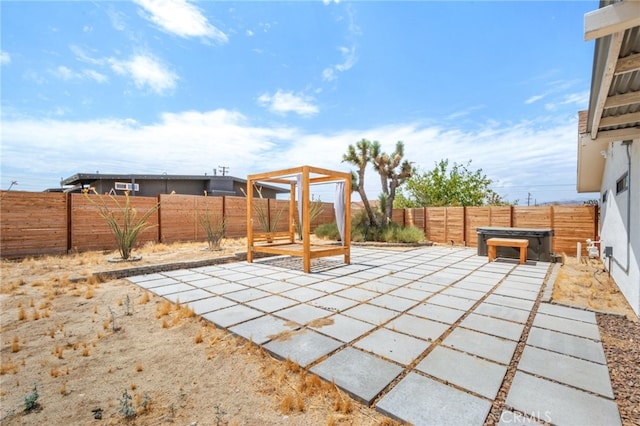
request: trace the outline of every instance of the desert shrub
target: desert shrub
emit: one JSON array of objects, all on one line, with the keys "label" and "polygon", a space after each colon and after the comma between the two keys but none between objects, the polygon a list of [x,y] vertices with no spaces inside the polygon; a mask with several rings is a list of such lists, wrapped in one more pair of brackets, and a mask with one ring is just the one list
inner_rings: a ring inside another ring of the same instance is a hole
[{"label": "desert shrub", "polygon": [[84,190],[84,194],[88,201],[92,203],[97,208],[100,215],[107,223],[116,240],[120,254],[123,260],[127,260],[131,257],[131,252],[137,239],[140,234],[154,225],[147,225],[147,221],[159,208],[161,204],[157,203],[140,217],[138,218],[137,210],[131,206],[130,198],[127,190],[125,193],[125,201],[124,205],[120,203],[116,197],[108,194],[108,199],[111,199],[117,208],[113,208],[108,205],[107,196],[103,196],[99,194],[93,189],[93,193],[98,197],[98,201],[91,198],[88,190]]},{"label": "desert shrub", "polygon": [[204,213],[200,214],[199,217],[200,223],[207,236],[208,246],[210,250],[216,250],[220,249],[220,244],[225,235],[226,227],[226,219],[216,216],[212,216],[207,206]]},{"label": "desert shrub", "polygon": [[424,234],[421,230],[413,226],[403,227],[397,224],[393,223],[385,228],[383,232],[383,241],[391,243],[415,243],[425,240]]},{"label": "desert shrub", "polygon": [[409,243],[417,243],[423,241],[426,239],[423,231],[415,226],[407,226],[399,229],[397,238],[400,242]]},{"label": "desert shrub", "polygon": [[320,238],[323,238],[333,240],[340,240],[340,236],[338,230],[337,225],[334,221],[333,223],[329,223],[320,225],[315,229],[315,235]]},{"label": "desert shrub", "polygon": [[29,412],[36,409],[39,405],[38,401],[39,397],[39,394],[37,389],[37,385],[34,383],[33,387],[31,392],[27,394],[24,398],[25,412]]},{"label": "desert shrub", "polygon": [[[372,241],[394,243],[415,243],[426,240],[423,231],[413,226],[402,227],[401,225],[395,223],[391,223],[385,226],[377,227],[369,226],[365,213],[363,221],[361,215],[355,217],[352,222],[351,241],[358,242]],[[320,238],[324,238],[336,240],[340,239],[336,223],[323,224],[317,227],[315,231],[315,235]]]}]

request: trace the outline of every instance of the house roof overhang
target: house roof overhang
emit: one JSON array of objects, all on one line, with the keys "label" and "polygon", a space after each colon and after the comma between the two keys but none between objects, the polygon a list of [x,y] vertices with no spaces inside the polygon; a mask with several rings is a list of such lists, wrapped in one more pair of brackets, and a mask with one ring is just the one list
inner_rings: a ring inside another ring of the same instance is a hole
[{"label": "house roof overhang", "polygon": [[640,2],[629,0],[618,1],[612,0],[601,0],[599,9],[586,14],[584,18],[584,30],[585,40],[595,40],[595,44],[589,105],[589,109],[582,114],[579,126],[577,173],[577,192],[600,192],[605,162],[604,153],[610,142],[640,138]]},{"label": "house roof overhang", "polygon": [[[113,174],[91,173],[77,173],[61,181],[61,186],[67,186],[72,185],[74,189],[81,188],[83,184],[86,185],[101,180],[119,180],[129,182],[135,180],[139,182],[146,180],[193,181],[230,180],[245,185],[247,181],[245,179],[231,176],[201,175],[182,175],[160,174]],[[263,185],[277,193],[288,193],[290,189],[285,189],[281,187],[273,185]]]}]

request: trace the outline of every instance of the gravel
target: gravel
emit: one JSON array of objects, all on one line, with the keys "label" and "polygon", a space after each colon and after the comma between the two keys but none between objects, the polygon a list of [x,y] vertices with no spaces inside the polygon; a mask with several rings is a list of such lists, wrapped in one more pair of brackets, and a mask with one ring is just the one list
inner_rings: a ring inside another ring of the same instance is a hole
[{"label": "gravel", "polygon": [[624,317],[604,314],[597,314],[597,320],[600,330],[603,346],[607,360],[611,380],[616,402],[619,408],[623,425],[640,425],[640,321],[631,321]]}]

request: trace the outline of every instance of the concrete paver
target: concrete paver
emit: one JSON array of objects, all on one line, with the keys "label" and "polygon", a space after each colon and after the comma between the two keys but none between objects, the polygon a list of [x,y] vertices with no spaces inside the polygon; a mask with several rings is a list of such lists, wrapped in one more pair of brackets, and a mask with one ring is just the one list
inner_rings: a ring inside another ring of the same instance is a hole
[{"label": "concrete paver", "polygon": [[600,342],[600,336],[597,324],[587,323],[583,322],[540,313],[538,313],[534,320],[533,325],[542,328],[548,329],[595,340]]},{"label": "concrete paver", "polygon": [[[456,247],[431,247],[400,251],[352,247],[351,265],[344,265],[341,256],[312,260],[312,274],[303,274],[301,259],[283,256],[256,260],[253,264],[241,262],[143,275],[129,278],[131,282],[173,301],[185,302],[200,316],[262,346],[278,357],[289,358],[337,385],[357,398],[398,419],[417,424],[483,424],[497,394],[509,365],[518,369],[509,389],[499,424],[620,424],[620,417],[613,396],[594,312],[545,303],[536,306],[537,312],[531,313],[548,272],[555,273],[550,264],[530,261],[524,266],[506,259],[490,263],[471,249]],[[522,356],[512,359],[530,314],[535,315]]]},{"label": "concrete paver", "polygon": [[372,324],[379,325],[388,321],[398,315],[397,311],[392,310],[369,304],[362,304],[346,310],[342,312],[344,315],[367,322]]},{"label": "concrete paver", "polygon": [[447,425],[451,424],[482,425],[491,407],[491,402],[459,390],[415,373],[410,373],[377,403],[377,408],[384,413],[389,415],[417,425]]},{"label": "concrete paver", "polygon": [[193,309],[196,315],[202,315],[208,312],[236,305],[236,303],[230,300],[217,296],[211,296],[211,297],[187,303],[191,309]]},{"label": "concrete paver", "polygon": [[421,338],[428,341],[432,341],[437,339],[451,326],[440,322],[433,321],[407,314],[403,314],[395,319],[388,323],[385,327],[394,331],[398,331],[403,333]]},{"label": "concrete paver", "polygon": [[442,344],[457,349],[508,365],[513,357],[517,343],[515,341],[488,335],[486,334],[458,327],[443,340]]},{"label": "concrete paver", "polygon": [[460,325],[463,327],[474,330],[483,332],[495,336],[510,339],[518,342],[525,325],[472,313],[465,318]]},{"label": "concrete paver", "polygon": [[598,364],[550,351],[529,346],[526,346],[518,365],[518,369],[529,373],[548,378],[554,381],[571,385],[578,388],[596,393],[610,398],[614,397],[611,386],[608,369],[606,365]]},{"label": "concrete paver", "polygon": [[454,323],[465,314],[465,311],[441,306],[428,303],[423,303],[408,311],[408,313],[425,318],[431,319],[450,324]]},{"label": "concrete paver", "polygon": [[232,306],[204,314],[203,317],[218,326],[226,328],[236,324],[256,318],[263,315],[261,311],[241,305],[232,305]]},{"label": "concrete paver", "polygon": [[344,342],[350,342],[355,339],[374,329],[376,325],[345,316],[341,314],[338,314],[328,317],[329,322],[333,322],[320,325],[311,325],[310,327],[322,333]]},{"label": "concrete paver", "polygon": [[403,371],[402,367],[351,347],[347,347],[313,367],[310,371],[330,382],[335,382],[339,387],[358,399],[369,405],[378,394]]},{"label": "concrete paver", "polygon": [[505,365],[495,363],[461,352],[441,346],[438,346],[432,351],[417,365],[416,369],[447,382],[452,383],[490,399],[494,399],[497,395],[507,369]]},{"label": "concrete paver", "polygon": [[281,333],[296,329],[283,320],[270,316],[262,316],[246,322],[245,322],[229,328],[230,331],[247,339],[252,341],[257,344],[262,344],[272,339]]},{"label": "concrete paver", "polygon": [[606,364],[606,358],[601,344],[593,340],[554,331],[542,329],[537,327],[531,327],[529,334],[527,344],[533,346],[572,356],[578,358],[602,364]]},{"label": "concrete paver", "polygon": [[613,401],[579,390],[559,384],[518,371],[514,378],[506,401],[507,405],[538,419],[557,425],[600,425],[615,426],[621,424],[618,407]]},{"label": "concrete paver", "polygon": [[355,343],[354,346],[397,362],[401,364],[408,365],[418,357],[431,343],[413,337],[382,328],[377,330]]},{"label": "concrete paver", "polygon": [[492,317],[525,324],[529,316],[529,312],[523,310],[487,303],[482,303],[473,311],[474,313]]},{"label": "concrete paver", "polygon": [[296,333],[284,340],[272,340],[264,345],[264,348],[283,359],[289,359],[297,363],[302,367],[305,368],[314,361],[324,356],[340,347],[342,343],[334,339],[322,335],[310,330],[306,329]]},{"label": "concrete paver", "polygon": [[301,304],[278,311],[276,315],[280,317],[297,323],[303,325],[317,319],[331,315],[330,311],[317,307],[304,304]]},{"label": "concrete paver", "polygon": [[538,312],[554,316],[565,318],[572,319],[593,324],[596,324],[596,317],[594,312],[592,312],[580,309],[571,308],[553,304],[544,303],[539,306]]},{"label": "concrete paver", "polygon": [[413,300],[388,294],[384,294],[382,295],[370,300],[368,303],[388,309],[394,310],[398,312],[404,312],[409,308],[414,306],[418,303]]}]

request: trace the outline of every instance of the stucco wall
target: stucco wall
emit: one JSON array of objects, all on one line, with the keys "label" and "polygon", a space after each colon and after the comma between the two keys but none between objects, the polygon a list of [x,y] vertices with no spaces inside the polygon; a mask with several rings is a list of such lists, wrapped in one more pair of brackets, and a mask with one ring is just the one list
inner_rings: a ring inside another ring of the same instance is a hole
[{"label": "stucco wall", "polygon": [[[600,232],[603,261],[608,269],[610,261],[604,257],[604,247],[609,246],[613,248],[613,256],[611,260],[611,275],[635,312],[640,316],[640,139],[636,139],[630,147],[631,161],[629,188],[616,195],[616,183],[628,169],[627,148],[620,142],[609,143],[601,191],[601,228]],[[630,196],[630,219],[627,209]],[[627,238],[629,232],[631,241],[629,245]]]}]

